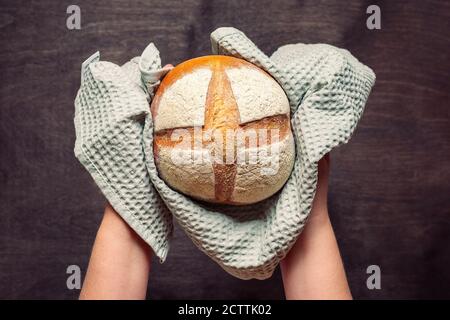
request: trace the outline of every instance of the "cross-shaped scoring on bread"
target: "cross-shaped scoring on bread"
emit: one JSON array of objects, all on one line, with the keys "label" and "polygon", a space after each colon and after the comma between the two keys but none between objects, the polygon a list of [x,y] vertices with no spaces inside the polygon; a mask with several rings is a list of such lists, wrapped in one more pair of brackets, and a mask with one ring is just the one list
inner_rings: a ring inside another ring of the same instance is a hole
[{"label": "cross-shaped scoring on bread", "polygon": [[[287,180],[293,167],[295,152],[289,117],[289,103],[284,92],[275,80],[265,72],[252,64],[243,60],[226,56],[206,56],[189,60],[179,65],[166,75],[156,93],[151,106],[151,110],[154,124],[154,149],[155,161],[161,178],[172,188],[195,198],[211,202],[239,205],[249,204],[265,199],[279,190]],[[179,161],[183,156],[193,161]]]}]

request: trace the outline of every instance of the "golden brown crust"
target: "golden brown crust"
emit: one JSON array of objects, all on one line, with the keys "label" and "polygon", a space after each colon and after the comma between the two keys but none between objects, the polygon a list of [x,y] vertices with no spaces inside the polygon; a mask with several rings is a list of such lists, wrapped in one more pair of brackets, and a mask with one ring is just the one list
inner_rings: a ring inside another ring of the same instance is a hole
[{"label": "golden brown crust", "polygon": [[[153,119],[157,116],[160,100],[165,90],[177,80],[199,68],[207,67],[213,72],[208,87],[205,106],[204,126],[201,131],[212,130],[213,134],[201,138],[203,147],[208,148],[213,159],[220,154],[222,160],[213,162],[213,167],[215,186],[215,198],[209,201],[230,204],[238,204],[231,200],[234,188],[237,170],[236,157],[237,149],[235,135],[239,129],[245,136],[252,130],[256,130],[257,138],[257,144],[251,147],[271,144],[270,130],[264,142],[259,140],[258,129],[272,130],[278,130],[280,140],[284,139],[290,132],[289,114],[272,116],[240,125],[239,110],[225,69],[232,67],[256,68],[263,73],[266,73],[250,63],[240,59],[226,56],[206,56],[189,60],[179,65],[165,76],[152,102],[151,109]],[[175,148],[180,147],[185,148],[189,146],[193,149],[195,140],[194,127],[185,128],[190,135],[190,145],[181,139],[172,142],[172,133],[179,128],[167,129],[156,133],[154,138],[154,151],[156,160],[158,164],[158,148],[163,147]],[[227,139],[231,138],[226,135],[227,130],[234,130],[233,143],[228,146]],[[232,147],[232,162],[226,159],[227,147]],[[245,148],[250,148],[250,139],[245,139]],[[215,143],[218,134],[222,139],[221,143]],[[223,150],[218,150],[219,145]]]},{"label": "golden brown crust", "polygon": [[185,75],[191,73],[196,69],[204,67],[212,69],[218,65],[224,68],[239,67],[243,67],[256,69],[267,76],[271,78],[271,76],[262,70],[250,63],[242,59],[220,55],[209,55],[191,59],[181,63],[178,65],[167,74],[162,81],[153,99],[151,106],[152,115],[155,117],[158,110],[160,100],[166,89],[172,85],[176,81]]}]

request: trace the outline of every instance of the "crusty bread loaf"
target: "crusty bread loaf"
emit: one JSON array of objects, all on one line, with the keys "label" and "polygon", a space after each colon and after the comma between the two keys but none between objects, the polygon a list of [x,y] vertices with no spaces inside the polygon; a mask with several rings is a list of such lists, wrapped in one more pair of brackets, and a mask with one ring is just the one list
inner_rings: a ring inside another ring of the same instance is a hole
[{"label": "crusty bread loaf", "polygon": [[293,167],[295,152],[289,117],[289,103],[283,90],[273,78],[261,69],[243,60],[225,56],[206,56],[189,60],[179,65],[167,74],[158,88],[151,106],[154,128],[154,149],[155,161],[161,178],[172,188],[195,198],[211,202],[240,205],[248,204],[260,201],[276,193],[284,184],[288,178]]}]

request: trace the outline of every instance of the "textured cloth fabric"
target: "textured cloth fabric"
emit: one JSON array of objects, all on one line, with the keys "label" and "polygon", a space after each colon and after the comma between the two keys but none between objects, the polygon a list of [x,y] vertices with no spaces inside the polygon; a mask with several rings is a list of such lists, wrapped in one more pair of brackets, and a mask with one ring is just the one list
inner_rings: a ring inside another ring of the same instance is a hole
[{"label": "textured cloth fabric", "polygon": [[[161,73],[161,65],[158,52],[151,43],[143,53],[147,62],[146,67],[141,63],[141,68],[149,68],[140,73],[139,57],[134,58],[121,67],[109,62],[99,61],[99,57],[89,58],[89,62],[82,70],[82,83],[75,100],[75,127],[76,131],[75,154],[91,175],[112,206],[137,233],[150,245],[157,256],[164,262],[167,255],[172,229],[172,217],[150,181],[146,166],[142,145],[144,122],[150,120],[148,104],[152,93],[144,84],[153,73]],[[148,84],[149,89],[158,81],[153,79],[154,83]]]},{"label": "textured cloth fabric", "polygon": [[375,78],[373,71],[359,62],[348,51],[324,44],[307,45],[303,44],[288,45],[280,48],[269,58],[262,52],[241,32],[233,28],[220,28],[211,34],[213,53],[230,55],[244,59],[264,69],[275,78],[287,94],[291,108],[291,121],[296,147],[296,158],[292,174],[282,189],[272,197],[256,204],[239,207],[204,203],[196,201],[171,189],[159,177],[154,163],[152,124],[148,103],[153,90],[142,89],[139,80],[152,89],[156,78],[146,82],[146,68],[157,75],[160,63],[153,64],[146,62],[144,67],[135,69],[146,56],[136,58],[121,68],[111,63],[94,61],[85,68],[83,82],[75,102],[76,111],[75,122],[77,130],[76,155],[86,167],[113,206],[163,260],[167,253],[172,225],[172,214],[186,233],[198,247],[229,273],[241,279],[263,279],[270,277],[280,260],[284,257],[295,242],[305,224],[311,208],[317,181],[317,163],[321,157],[335,147],[348,141],[362,113]]}]

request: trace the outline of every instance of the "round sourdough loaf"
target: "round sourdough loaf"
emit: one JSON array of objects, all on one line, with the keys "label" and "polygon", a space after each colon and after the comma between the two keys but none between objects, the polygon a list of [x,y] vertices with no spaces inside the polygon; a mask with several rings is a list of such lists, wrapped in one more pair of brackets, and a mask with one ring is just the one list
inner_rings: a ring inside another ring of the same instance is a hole
[{"label": "round sourdough loaf", "polygon": [[154,150],[155,162],[160,176],[170,187],[194,198],[210,202],[238,205],[252,204],[269,197],[278,191],[287,180],[293,167],[295,155],[295,147],[290,125],[289,113],[290,109],[288,100],[283,90],[271,76],[256,66],[243,60],[226,56],[213,55],[196,58],[182,63],[169,72],[161,83],[152,101],[151,108],[154,125]]}]

